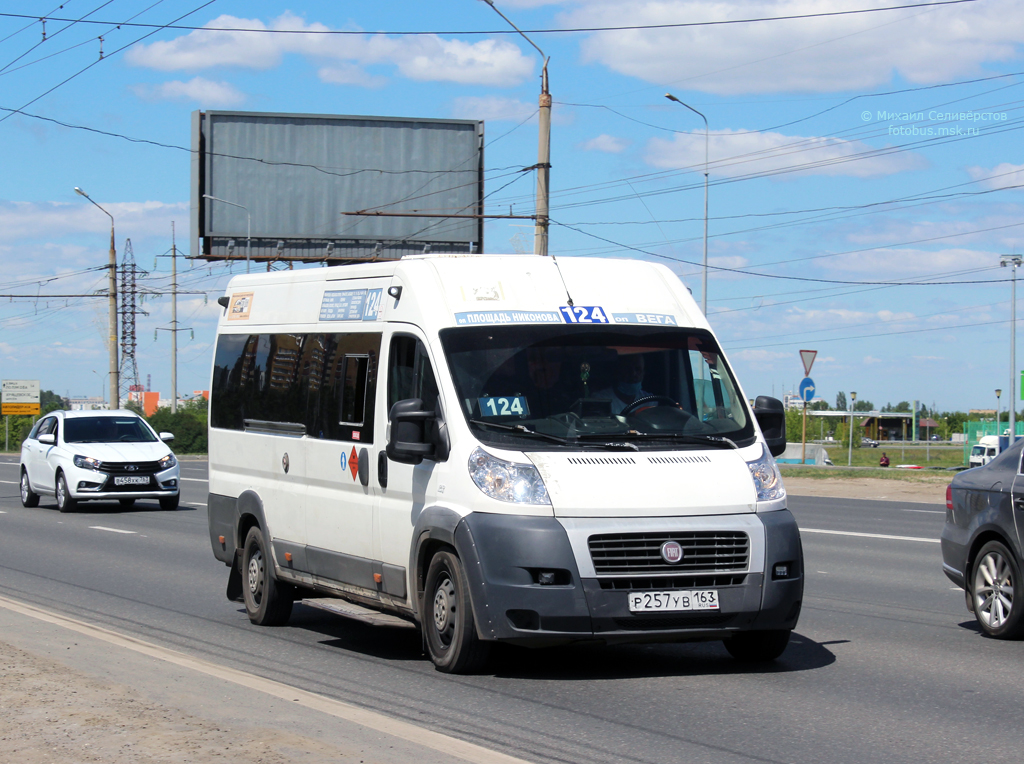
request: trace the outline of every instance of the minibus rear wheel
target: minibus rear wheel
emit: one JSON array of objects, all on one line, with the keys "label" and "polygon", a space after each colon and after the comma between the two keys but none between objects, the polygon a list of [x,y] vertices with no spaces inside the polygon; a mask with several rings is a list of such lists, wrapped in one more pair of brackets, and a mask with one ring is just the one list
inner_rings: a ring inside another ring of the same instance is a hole
[{"label": "minibus rear wheel", "polygon": [[260,526],[253,526],[247,534],[243,549],[243,597],[247,615],[252,623],[265,626],[284,625],[288,620],[292,610],[293,601],[287,590],[278,583],[273,573],[273,563]]},{"label": "minibus rear wheel", "polygon": [[724,640],[724,644],[729,653],[736,659],[742,662],[765,662],[772,661],[781,656],[788,644],[792,630],[754,630],[740,632]]},{"label": "minibus rear wheel", "polygon": [[487,661],[490,645],[478,639],[473,617],[465,571],[459,558],[450,551],[439,551],[433,557],[428,568],[425,582],[423,627],[430,656],[437,669],[446,673],[462,674],[473,673],[481,669]]}]

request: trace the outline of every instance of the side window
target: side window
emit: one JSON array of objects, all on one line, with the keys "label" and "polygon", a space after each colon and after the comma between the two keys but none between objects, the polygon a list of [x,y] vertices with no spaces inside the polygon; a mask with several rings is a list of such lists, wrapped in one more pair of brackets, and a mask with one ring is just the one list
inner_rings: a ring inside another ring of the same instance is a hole
[{"label": "side window", "polygon": [[426,349],[422,342],[411,336],[396,336],[392,340],[389,358],[388,386],[388,409],[397,401],[412,398],[422,399],[424,410],[433,410],[436,406],[438,395],[438,389]]},{"label": "side window", "polygon": [[365,415],[367,370],[369,358],[365,356],[358,356],[350,355],[345,357],[343,367],[340,423],[359,425],[363,424]]},{"label": "side window", "polygon": [[57,421],[55,417],[46,417],[40,424],[37,434],[37,436],[47,434],[56,434],[56,427]]},{"label": "side window", "polygon": [[41,427],[45,420],[38,420],[33,426],[28,436],[26,436],[30,439],[35,439],[38,437],[39,431]]}]

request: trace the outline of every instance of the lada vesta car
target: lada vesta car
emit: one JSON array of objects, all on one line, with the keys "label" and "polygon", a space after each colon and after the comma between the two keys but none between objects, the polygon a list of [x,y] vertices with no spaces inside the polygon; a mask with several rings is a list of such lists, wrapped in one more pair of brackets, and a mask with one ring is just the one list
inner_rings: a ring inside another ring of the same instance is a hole
[{"label": "lada vesta car", "polygon": [[167,443],[175,436],[166,432],[157,435],[147,422],[132,411],[58,411],[49,413],[37,422],[22,446],[20,462],[20,485],[22,502],[25,507],[37,507],[41,495],[54,496],[61,512],[73,511],[80,501],[91,500],[119,501],[122,507],[131,507],[137,499],[157,499],[162,510],[175,510],[179,502],[179,466]]}]

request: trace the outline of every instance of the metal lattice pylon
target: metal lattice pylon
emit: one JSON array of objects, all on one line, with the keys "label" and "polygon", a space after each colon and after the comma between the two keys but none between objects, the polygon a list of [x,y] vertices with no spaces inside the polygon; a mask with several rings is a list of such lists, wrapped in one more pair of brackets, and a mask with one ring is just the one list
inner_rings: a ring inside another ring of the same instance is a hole
[{"label": "metal lattice pylon", "polygon": [[[137,311],[136,264],[130,239],[126,239],[120,272],[121,276],[120,292],[121,354],[119,373],[120,388],[119,393],[122,401],[130,400],[132,392],[141,391],[141,387],[136,359],[136,317]],[[137,394],[136,399],[142,397]]]}]

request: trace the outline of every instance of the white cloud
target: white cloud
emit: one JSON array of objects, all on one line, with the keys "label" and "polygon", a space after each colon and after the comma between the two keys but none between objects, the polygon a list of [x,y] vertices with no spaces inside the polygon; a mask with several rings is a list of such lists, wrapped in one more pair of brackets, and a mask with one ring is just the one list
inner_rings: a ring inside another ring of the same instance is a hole
[{"label": "white cloud", "polygon": [[[81,202],[22,202],[0,201],[0,241],[7,243],[45,238],[51,240],[72,234],[101,234],[109,231],[110,219],[82,198]],[[169,204],[161,202],[109,202],[100,198],[99,203],[115,218],[115,231],[119,249],[124,237],[150,235],[167,236],[171,219],[188,220],[188,203]]]},{"label": "white cloud", "polygon": [[186,82],[180,81],[171,81],[156,85],[144,84],[134,85],[131,89],[142,99],[150,101],[167,100],[190,100],[206,106],[233,107],[243,104],[247,96],[229,83],[212,81],[201,77],[196,77]]},{"label": "white cloud", "polygon": [[1008,163],[1001,163],[990,169],[977,166],[968,167],[967,171],[973,180],[980,181],[983,188],[990,189],[1005,188],[1024,185],[1024,165],[1015,165]]},{"label": "white cloud", "polygon": [[877,364],[882,363],[881,359],[869,355],[864,357],[862,363],[865,365],[873,365]]},{"label": "white cloud", "polygon": [[[871,251],[826,259],[818,262],[833,272],[857,276],[867,280],[886,280],[951,272],[990,267],[998,260],[995,253],[965,249],[928,250],[905,248],[884,248]],[[969,274],[965,276],[951,277],[969,279],[978,277]]]},{"label": "white cloud", "polygon": [[350,64],[341,63],[334,65],[320,68],[317,73],[320,80],[325,83],[375,88],[384,86],[388,80],[384,77],[371,75],[360,67]]},{"label": "white cloud", "polygon": [[461,119],[480,119],[488,121],[510,121],[521,122],[527,119],[537,111],[537,106],[514,99],[497,96],[471,97],[458,97],[454,100],[453,111],[453,117]]},{"label": "white cloud", "polygon": [[[602,64],[620,73],[661,84],[683,83],[687,89],[721,94],[866,90],[898,77],[915,84],[932,84],[982,72],[982,64],[1016,59],[1020,28],[1024,25],[1024,5],[1015,0],[991,0],[981,3],[915,12],[871,13],[771,22],[595,33],[582,42],[583,60]],[[835,9],[834,4],[814,0],[594,0],[560,16],[563,26],[650,25],[816,13]],[[864,0],[857,7],[888,6],[884,0]]]},{"label": "white cloud", "polygon": [[621,153],[627,149],[630,144],[628,140],[616,137],[606,134],[602,134],[580,144],[579,148],[586,151],[598,151],[608,153]]},{"label": "white cloud", "polygon": [[[348,35],[309,34],[330,31],[321,23],[307,24],[299,17],[287,12],[267,25],[257,19],[247,19],[223,15],[208,23],[207,27],[233,27],[244,31],[197,30],[171,40],[136,46],[125,55],[129,64],[165,71],[196,71],[213,67],[231,66],[261,70],[277,67],[286,54],[297,54],[319,62],[340,62],[358,67],[382,64],[394,65],[403,76],[419,81],[441,81],[502,87],[518,85],[533,72],[534,58],[523,54],[517,45],[507,40],[485,39],[473,43],[431,35],[392,38],[385,35],[364,34]],[[365,86],[366,80],[358,78],[354,69],[328,66],[327,81]],[[268,30],[305,32],[301,34],[269,34],[259,30]],[[365,75],[371,83],[376,81],[369,75]]]},{"label": "white cloud", "polygon": [[947,359],[945,357],[937,356],[932,356],[911,356],[912,360],[924,362],[935,362],[944,361]]},{"label": "white cloud", "polygon": [[[773,132],[723,130],[710,132],[708,150],[711,176],[735,177],[755,173],[771,173],[798,166],[804,168],[787,172],[779,177],[792,177],[806,175],[844,175],[858,177],[878,177],[926,167],[928,162],[920,155],[909,153],[853,158],[875,149],[865,143],[826,137],[789,136]],[[647,145],[646,162],[653,167],[703,170],[705,159],[705,131],[676,134],[671,139],[651,138]]]}]

